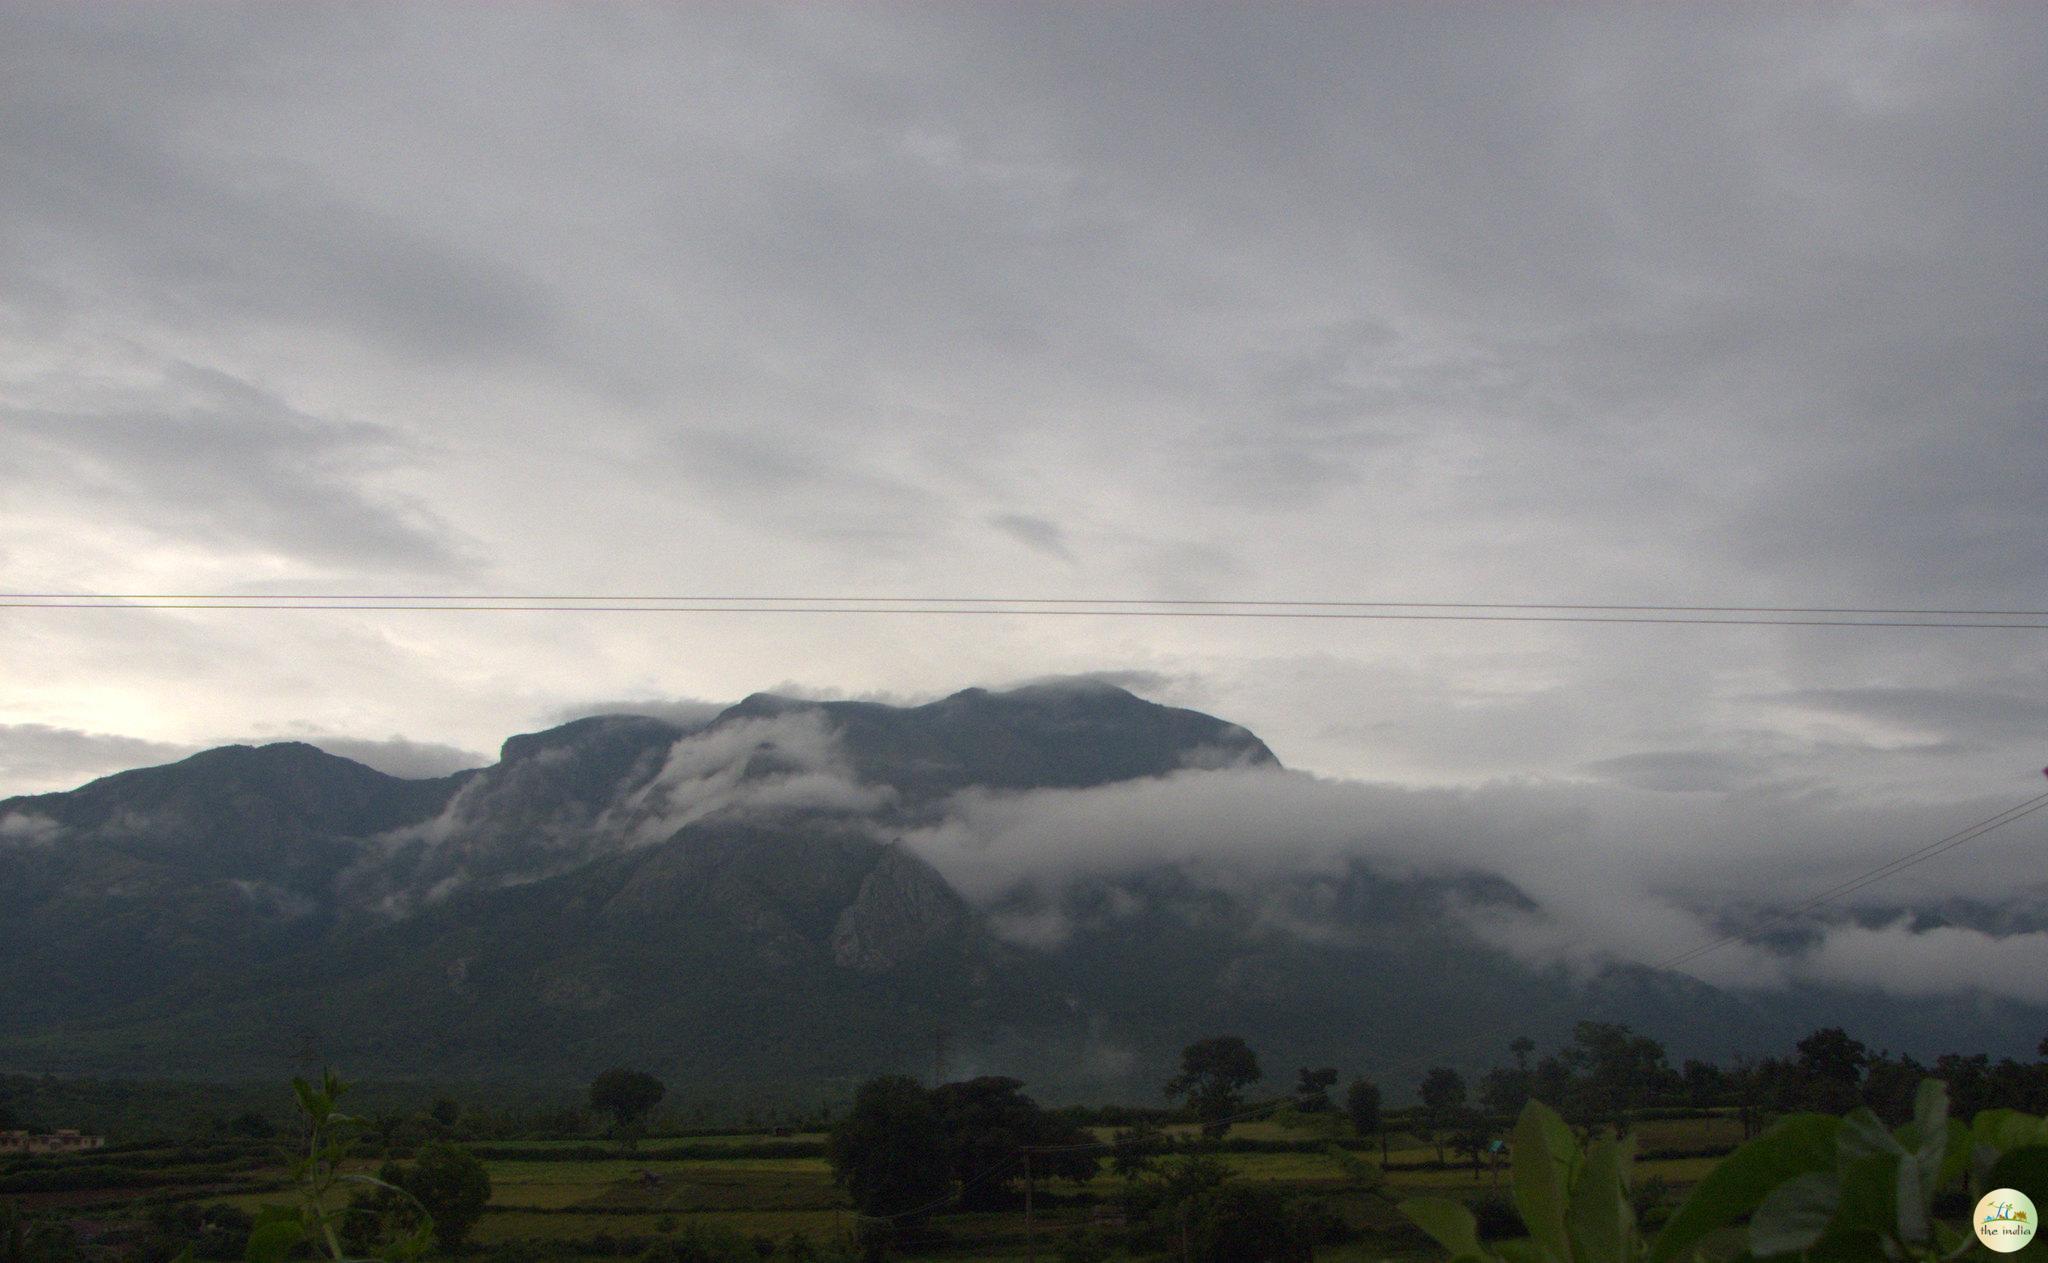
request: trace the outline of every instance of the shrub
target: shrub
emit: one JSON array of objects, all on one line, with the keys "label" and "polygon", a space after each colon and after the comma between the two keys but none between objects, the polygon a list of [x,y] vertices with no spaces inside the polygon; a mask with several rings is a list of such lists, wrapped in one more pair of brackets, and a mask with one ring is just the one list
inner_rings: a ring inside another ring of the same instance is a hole
[{"label": "shrub", "polygon": [[1513,1131],[1512,1164],[1514,1201],[1530,1239],[1496,1248],[1485,1245],[1474,1209],[1445,1198],[1418,1198],[1400,1203],[1401,1210],[1459,1261],[1537,1263],[1677,1263],[1709,1248],[1720,1258],[1747,1249],[1742,1258],[1933,1260],[1959,1258],[1977,1245],[1966,1231],[1932,1216],[1938,1195],[1967,1179],[1973,1193],[2007,1186],[2048,1201],[2048,1121],[2009,1110],[1985,1110],[1968,1126],[1949,1118],[1947,1088],[1933,1078],[1920,1084],[1911,1121],[1893,1131],[1866,1107],[1843,1115],[1793,1114],[1717,1163],[1651,1240],[1640,1231],[1631,1190],[1629,1145],[1605,1137],[1584,1148],[1555,1111],[1531,1101]]}]

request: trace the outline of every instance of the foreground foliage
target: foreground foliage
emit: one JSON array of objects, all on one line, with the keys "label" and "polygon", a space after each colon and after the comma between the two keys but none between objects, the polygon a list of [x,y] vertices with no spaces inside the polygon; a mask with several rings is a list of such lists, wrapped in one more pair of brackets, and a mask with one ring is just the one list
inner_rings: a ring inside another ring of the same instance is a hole
[{"label": "foreground foliage", "polygon": [[1934,1215],[1936,1197],[1966,1183],[1969,1204],[1990,1188],[2011,1187],[2048,1200],[2048,1120],[2002,1109],[1981,1111],[1969,1127],[1949,1116],[1948,1090],[1940,1080],[1925,1080],[1917,1090],[1912,1120],[1893,1131],[1866,1107],[1841,1116],[1802,1114],[1787,1117],[1716,1164],[1652,1240],[1638,1225],[1632,1193],[1632,1140],[1603,1136],[1585,1145],[1556,1112],[1534,1101],[1524,1108],[1512,1136],[1512,1192],[1528,1239],[1484,1243],[1474,1213],[1462,1202],[1435,1197],[1404,1200],[1399,1209],[1447,1250],[1453,1263],[1760,1263],[1766,1259],[1817,1263],[1938,1262],[1980,1252],[1972,1234]]},{"label": "foreground foliage", "polygon": [[[304,1150],[289,1159],[287,1171],[295,1202],[265,1206],[257,1216],[246,1245],[245,1263],[278,1263],[307,1248],[316,1256],[342,1263],[365,1259],[412,1260],[424,1255],[433,1237],[434,1219],[409,1191],[383,1179],[344,1170],[365,1123],[341,1111],[337,1104],[350,1086],[329,1070],[317,1087],[302,1078],[292,1080],[304,1127]],[[409,1230],[377,1242],[348,1244],[359,1237],[349,1221],[363,1209],[342,1199],[350,1189],[362,1189],[409,1204],[415,1213]]]}]

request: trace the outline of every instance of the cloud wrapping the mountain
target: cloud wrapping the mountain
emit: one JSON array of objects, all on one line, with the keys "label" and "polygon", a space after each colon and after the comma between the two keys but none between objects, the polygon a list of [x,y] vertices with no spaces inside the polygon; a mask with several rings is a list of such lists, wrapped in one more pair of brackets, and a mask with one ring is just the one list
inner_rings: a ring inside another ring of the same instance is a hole
[{"label": "cloud wrapping the mountain", "polygon": [[[476,885],[507,886],[555,875],[601,855],[659,845],[687,826],[709,819],[797,813],[862,816],[881,810],[895,799],[892,787],[860,783],[822,711],[794,710],[783,714],[736,719],[679,737],[653,762],[628,771],[607,801],[566,802],[558,779],[578,757],[569,744],[542,748],[467,782],[435,818],[383,834],[344,881],[393,884],[376,905],[389,914],[402,915]],[[404,875],[393,883],[388,863],[400,863]]]},{"label": "cloud wrapping the mountain", "polygon": [[1831,929],[1818,946],[1800,958],[1798,971],[1808,979],[1885,991],[1893,994],[1935,996],[1975,989],[2036,1004],[2048,1004],[2048,931],[1997,936],[1966,927],[1942,926],[1914,932],[1906,918],[1882,927],[1844,926]]},{"label": "cloud wrapping the mountain", "polygon": [[348,758],[389,775],[410,779],[438,778],[489,764],[492,760],[486,755],[444,743],[412,740],[396,735],[383,739],[360,738],[332,735],[311,735],[304,739],[329,753]]},{"label": "cloud wrapping the mountain", "polygon": [[644,698],[624,700],[587,702],[556,708],[546,715],[547,722],[561,724],[584,718],[609,715],[641,716],[663,720],[687,731],[705,727],[729,707],[729,703],[685,698]]},{"label": "cloud wrapping the mountain", "polygon": [[[1534,909],[1462,900],[1452,906],[1480,937],[1526,961],[1590,971],[1617,960],[1659,966],[1687,950],[1725,937],[1723,918],[1740,911],[1762,930],[1814,925],[1816,918],[1776,919],[1769,912],[1981,815],[1976,804],[1881,812],[1818,801],[1763,803],[1706,818],[1669,793],[1569,784],[1502,784],[1473,789],[1423,789],[1330,779],[1271,768],[1225,768],[1083,789],[957,794],[945,819],[903,839],[973,901],[993,908],[992,926],[1014,942],[1057,947],[1073,930],[1055,895],[1070,882],[1174,866],[1244,900],[1264,925],[1299,935],[1326,927],[1276,890],[1306,891],[1359,862],[1382,874],[1440,876],[1474,873],[1502,876],[1535,901]],[[1953,929],[1912,933],[1903,924],[1881,931],[1825,923],[1801,946],[1731,941],[1675,967],[1718,986],[1776,989],[1800,979],[1876,987],[1908,995],[1985,991],[2032,1000],[2041,986],[2022,966],[2048,937]],[[1853,902],[1877,908],[1968,877],[1953,869],[1916,870],[1917,886],[1877,885]]]},{"label": "cloud wrapping the mountain", "polygon": [[53,844],[62,831],[62,826],[49,817],[30,812],[14,811],[0,817],[0,848],[45,846]]},{"label": "cloud wrapping the mountain", "polygon": [[1457,864],[1462,856],[1444,850],[1440,838],[1466,836],[1478,823],[1449,791],[1397,791],[1270,768],[1189,769],[1163,778],[1127,781],[1084,790],[1050,789],[1005,794],[974,789],[955,796],[945,821],[909,834],[905,841],[972,899],[991,899],[1018,881],[1059,882],[1076,876],[1109,876],[1166,864],[1211,863],[1273,871],[1337,871],[1348,858],[1367,853],[1412,867],[1440,869]]},{"label": "cloud wrapping the mountain", "polygon": [[771,717],[741,719],[681,738],[671,747],[660,771],[646,784],[629,795],[600,822],[600,828],[623,825],[628,845],[651,845],[667,839],[684,826],[717,815],[793,811],[854,815],[872,814],[894,800],[893,788],[860,783],[823,712],[799,710]]}]

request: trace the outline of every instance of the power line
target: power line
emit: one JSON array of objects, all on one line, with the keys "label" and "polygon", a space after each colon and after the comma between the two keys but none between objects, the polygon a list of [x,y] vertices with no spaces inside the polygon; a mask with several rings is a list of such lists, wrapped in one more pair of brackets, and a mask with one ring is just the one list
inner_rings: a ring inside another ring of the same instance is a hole
[{"label": "power line", "polygon": [[[1422,621],[2048,630],[2048,622],[1994,622],[1962,620],[2048,618],[2048,611],[1864,607],[1665,605],[1640,604],[1025,597],[687,596],[434,594],[361,594],[0,593],[0,609],[152,609],[276,611],[750,614],[1082,617]],[[1766,916],[1776,919],[1798,916],[2048,808],[2047,792]],[[924,1207],[866,1219],[893,1220],[925,1214],[957,1199],[966,1189],[1014,1168],[1027,1152],[1074,1152],[1113,1149],[1109,1141],[1030,1148],[963,1183],[959,1189]],[[1661,972],[1688,963],[1744,937],[1733,932],[1650,966]],[[1227,1124],[1269,1112],[1292,1099],[1284,1098],[1220,1121]]]},{"label": "power line", "polygon": [[[2048,793],[2044,793],[1995,815],[1893,859],[1885,864],[1829,888],[1791,907],[1769,911],[1763,915],[1768,919],[1781,919],[1793,917],[1839,899],[1876,882],[1962,846],[2002,827],[2048,807]],[[1679,953],[1652,966],[1659,970],[1669,969],[1703,956],[1745,936],[1737,931]]]},{"label": "power line", "polygon": [[301,612],[725,614],[1040,617],[1501,623],[1904,628],[1967,630],[2048,630],[2048,622],[1997,622],[1938,619],[1707,617],[1680,614],[1666,615],[1409,612],[1272,608],[1077,608],[1069,606],[971,605],[646,604],[642,605],[548,604],[462,604],[415,599],[376,602],[298,598],[211,600],[120,598],[57,601],[0,597],[0,609],[153,610],[213,610]]},{"label": "power line", "polygon": [[[1901,854],[1883,864],[1830,887],[1793,906],[1764,913],[1765,919],[1781,919],[1797,916],[1834,901],[1892,875],[1946,853],[2048,807],[2048,793],[2043,793],[1941,838]],[[1421,1068],[1425,1062],[1440,1060],[1448,1051],[1468,1049],[1485,1040],[1497,1039],[1515,1028],[1502,1026],[1471,1037],[1456,1040],[1429,1054],[1400,1060],[1378,1072],[1383,1076]],[[1740,932],[1727,934],[1648,966],[1661,972],[1695,960],[1745,937]],[[1590,934],[1581,934],[1565,941],[1558,950],[1562,952],[1589,942]]]},{"label": "power line", "polygon": [[1407,601],[1396,600],[1103,597],[782,595],[434,593],[146,593],[0,592],[0,600],[108,602],[131,601],[277,602],[528,603],[658,602],[682,605],[774,604],[825,605],[970,605],[1156,607],[1251,607],[1263,609],[1375,609],[1541,611],[1835,615],[1967,618],[2048,618],[2045,609],[1972,609],[1916,607],[1853,607],[1561,602]]}]

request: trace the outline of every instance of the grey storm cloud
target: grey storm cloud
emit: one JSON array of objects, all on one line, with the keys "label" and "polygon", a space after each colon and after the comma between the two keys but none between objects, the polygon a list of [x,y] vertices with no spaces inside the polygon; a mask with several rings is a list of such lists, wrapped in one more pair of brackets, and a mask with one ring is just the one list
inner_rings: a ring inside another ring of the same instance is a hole
[{"label": "grey storm cloud", "polygon": [[1727,792],[1758,779],[1764,769],[1756,761],[1722,751],[1647,751],[1595,761],[1586,765],[1587,770],[1637,788],[1678,792]]},{"label": "grey storm cloud", "polygon": [[[1528,601],[2035,609],[2047,584],[2048,149],[2034,134],[2048,83],[2048,13],[2024,6],[1105,5],[1077,3],[169,7],[12,3],[0,18],[0,562],[44,588],[284,591],[348,580],[401,591],[459,581],[502,591]],[[10,610],[19,749],[91,775],[92,732],[219,734],[301,721],[322,732],[404,732],[434,768],[583,698],[731,698],[797,675],[815,696],[936,697],[970,681],[1084,674],[1147,682],[1254,729],[1290,762],[1385,791],[1253,779],[1305,856],[1330,854],[1344,810],[1441,808],[1510,857],[1569,837],[1588,891],[1689,929],[1764,873],[1837,873],[1877,839],[1923,840],[2037,782],[2048,670],[2040,633],[1055,618],[347,616],[290,622],[163,614],[129,625]],[[1862,926],[1964,960],[1973,941]],[[688,721],[696,702],[619,705]],[[961,808],[1002,835],[1005,806]],[[1523,950],[1556,950],[1532,923]]]},{"label": "grey storm cloud", "polygon": [[549,325],[543,295],[509,263],[478,258],[461,242],[369,207],[313,164],[211,144],[204,120],[238,93],[265,90],[248,57],[255,47],[289,59],[295,42],[324,36],[351,45],[360,35],[340,13],[281,15],[240,8],[119,18],[52,5],[12,9],[0,66],[0,271],[18,294],[39,295],[73,318],[88,293],[120,292],[155,317],[231,330],[285,322],[376,339],[409,355],[500,353],[534,345]]},{"label": "grey storm cloud", "polygon": [[732,704],[681,698],[640,698],[584,702],[551,711],[545,718],[549,724],[561,724],[584,718],[605,715],[634,715],[664,720],[686,731],[704,727]]},{"label": "grey storm cloud", "polygon": [[1186,682],[1163,672],[1138,669],[1122,669],[1038,676],[1019,680],[1007,686],[1011,688],[1038,687],[1061,687],[1079,690],[1110,687],[1146,695],[1158,695]]},{"label": "grey storm cloud", "polygon": [[[1341,512],[1353,539],[1413,543],[1461,572],[1558,574],[1558,557],[1582,558],[1585,586],[1631,588],[1676,572],[1770,597],[1838,591],[1932,599],[2039,588],[2040,380],[2043,156],[2020,109],[2048,65],[2036,16],[2019,10],[1441,9],[1432,6],[1040,5],[816,11],[793,6],[419,12],[316,7],[244,22],[246,9],[116,18],[55,7],[14,10],[10,205],[18,259],[50,261],[29,291],[85,300],[73,253],[198,313],[280,319],[323,301],[352,332],[417,352],[499,345],[568,386],[639,401],[652,415],[623,441],[664,459],[730,516],[829,554],[912,561],[959,549],[980,503],[1057,486],[1034,472],[1054,452],[1183,549],[1258,553],[1243,531],[1206,532],[1186,512],[1191,501],[1266,520],[1316,507]],[[300,66],[297,82],[264,80],[264,66]]]},{"label": "grey storm cloud", "polygon": [[140,766],[166,763],[194,753],[198,747],[33,723],[0,725],[0,798],[57,788],[70,788],[97,777]]},{"label": "grey storm cloud", "polygon": [[[1770,700],[1790,706],[1853,717],[1945,737],[1966,735],[1976,740],[2040,740],[2042,732],[2048,732],[2048,697],[2028,693],[2033,680],[2012,679],[2000,690],[1962,688],[1946,689],[1902,685],[1796,690]],[[2048,752],[2040,760],[2048,763]]]},{"label": "grey storm cloud", "polygon": [[399,736],[377,739],[315,734],[304,739],[331,754],[351,759],[389,775],[410,779],[429,779],[487,765],[495,761],[491,756],[441,743],[416,741]]},{"label": "grey storm cloud", "polygon": [[1072,554],[1067,545],[1065,532],[1058,524],[1048,519],[1029,514],[1005,513],[992,516],[989,520],[990,525],[1029,548],[1063,559],[1071,560]]},{"label": "grey storm cloud", "polygon": [[[1957,803],[1907,819],[1821,802],[1752,807],[1728,817],[1706,817],[1670,793],[1529,785],[1433,790],[1315,777],[1272,768],[1203,769],[1089,789],[962,793],[939,822],[902,839],[973,900],[996,907],[997,929],[1031,945],[1056,944],[1066,929],[1044,898],[1079,880],[1120,877],[1168,865],[1227,891],[1272,893],[1276,883],[1337,879],[1353,862],[1396,875],[1477,873],[1506,878],[1533,901],[1528,906],[1478,905],[1461,912],[1478,934],[1536,963],[1588,965],[1619,960],[1657,967],[1746,925],[1739,938],[1678,966],[1718,985],[1776,988],[1800,978],[1919,995],[1987,991],[2039,1003],[2044,992],[2026,966],[2048,950],[2048,933],[2022,926],[2003,932],[1895,918],[1878,925],[1812,913],[1789,919],[1773,911],[1844,874],[1868,871],[1987,813],[1983,803]],[[1978,891],[1973,873],[1952,868],[1902,874],[1847,901],[1890,917],[1901,901],[1937,901]],[[1019,891],[1034,892],[1023,915],[1003,910]],[[2026,908],[2039,893],[2017,886],[2006,894]]]},{"label": "grey storm cloud", "polygon": [[226,739],[191,744],[161,741],[38,724],[0,724],[0,798],[72,788],[98,776],[177,761],[212,746],[231,744],[262,744],[285,739],[306,741],[332,754],[349,758],[390,775],[417,779],[437,777],[492,762],[490,757],[442,743],[417,741],[398,736],[379,739],[313,732]]},{"label": "grey storm cloud", "polygon": [[164,539],[225,553],[249,549],[275,550],[333,565],[408,571],[459,571],[471,564],[465,541],[428,507],[365,485],[380,472],[413,456],[409,439],[383,426],[309,416],[268,391],[214,370],[178,364],[154,387],[88,392],[47,406],[15,401],[0,387],[0,449],[17,469],[34,469],[38,476],[15,496],[29,502],[45,497],[115,507],[119,519]]}]

